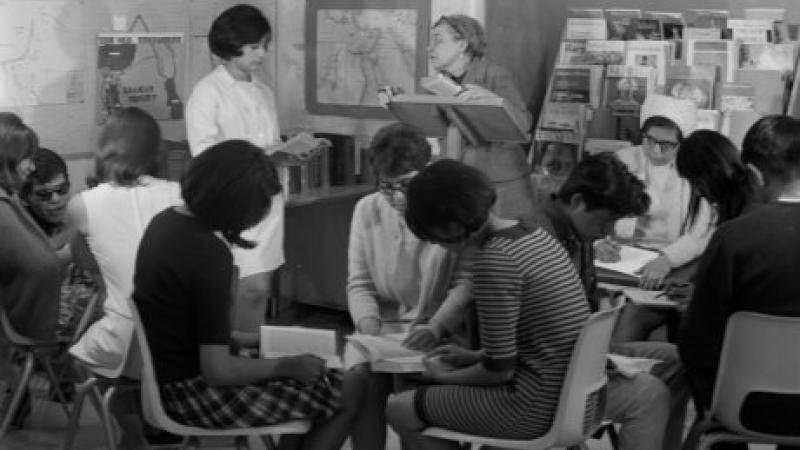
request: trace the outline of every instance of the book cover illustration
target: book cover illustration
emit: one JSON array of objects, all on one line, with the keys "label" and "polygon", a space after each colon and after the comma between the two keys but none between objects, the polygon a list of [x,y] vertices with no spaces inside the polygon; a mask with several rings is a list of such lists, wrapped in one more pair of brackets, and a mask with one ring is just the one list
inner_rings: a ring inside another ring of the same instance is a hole
[{"label": "book cover illustration", "polygon": [[738,62],[738,68],[745,70],[776,70],[785,73],[793,73],[796,64],[797,54],[797,45],[793,43],[783,43],[779,44],[765,43],[743,43],[739,45]]},{"label": "book cover illustration", "polygon": [[719,109],[724,113],[732,111],[755,111],[755,89],[752,85],[743,83],[722,83],[720,90],[720,94]]},{"label": "book cover illustration", "polygon": [[548,102],[544,105],[540,121],[540,126],[544,128],[548,128],[556,130],[561,130],[576,131],[578,122],[580,118],[580,107],[581,103],[572,103]]},{"label": "book cover illustration", "polygon": [[736,83],[743,83],[752,85],[755,90],[755,110],[765,114],[784,114],[785,102],[789,94],[788,89],[791,85],[783,72],[775,70],[751,70],[737,70],[735,76]]},{"label": "book cover illustration", "polygon": [[658,19],[644,18],[631,19],[630,35],[629,40],[662,40],[662,29],[661,24]]},{"label": "book cover illustration", "polygon": [[697,109],[697,120],[696,129],[703,129],[715,131],[719,131],[720,127],[720,111],[713,109]]},{"label": "book cover illustration", "polygon": [[589,41],[583,40],[563,40],[560,45],[559,62],[560,65],[579,65],[592,64],[588,62],[587,49]]},{"label": "book cover illustration", "polygon": [[549,99],[550,102],[563,103],[578,103],[591,104],[598,107],[599,101],[599,86],[602,79],[602,67],[594,66],[557,66],[554,70],[552,87]]},{"label": "book cover illustration", "polygon": [[667,95],[693,101],[698,108],[711,108],[713,105],[713,99],[715,83],[717,76],[717,67],[712,65],[696,65],[692,66],[680,65],[677,65],[668,67],[666,87],[665,91]]},{"label": "book cover illustration", "polygon": [[642,103],[648,94],[654,90],[655,68],[643,66],[638,67],[619,65],[608,66],[604,91],[604,105],[612,109],[615,114],[623,113],[627,114],[632,113],[637,114]]},{"label": "book cover illustration", "polygon": [[665,41],[629,41],[626,50],[626,65],[633,66],[644,66],[656,68],[656,76],[655,83],[659,86],[664,86],[666,79],[666,71],[670,61],[671,46],[671,42]]},{"label": "book cover illustration", "polygon": [[772,40],[773,25],[773,21],[759,20],[733,19],[729,19],[728,23],[728,27],[731,31],[731,38],[741,42],[756,42],[765,43]]},{"label": "book cover illustration", "polygon": [[607,40],[607,31],[605,18],[579,18],[571,17],[567,19],[565,39],[570,40],[581,39],[588,40],[592,39],[597,40]]},{"label": "book cover illustration", "polygon": [[712,28],[692,27],[686,26],[683,30],[683,37],[684,41],[699,40],[718,40],[722,38],[722,33],[720,29],[716,28]]},{"label": "book cover illustration", "polygon": [[593,40],[586,43],[584,58],[586,64],[595,65],[617,65],[624,64],[626,43],[625,41],[604,40],[606,41]]},{"label": "book cover illustration", "polygon": [[637,9],[605,9],[605,19],[607,24],[609,40],[625,40],[632,39],[633,33],[633,19],[637,19],[641,17],[641,10]]}]

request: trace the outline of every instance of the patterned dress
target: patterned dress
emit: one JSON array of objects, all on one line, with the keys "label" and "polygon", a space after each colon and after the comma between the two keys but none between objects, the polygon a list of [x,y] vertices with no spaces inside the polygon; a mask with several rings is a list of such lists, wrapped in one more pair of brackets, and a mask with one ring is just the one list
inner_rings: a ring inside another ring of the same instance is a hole
[{"label": "patterned dress", "polygon": [[476,256],[473,283],[482,347],[485,353],[482,363],[488,371],[515,368],[513,377],[508,383],[492,386],[470,386],[452,385],[430,386],[418,390],[415,396],[415,407],[420,417],[430,425],[492,437],[515,439],[528,439],[543,435],[551,424],[574,345],[588,314],[587,302],[574,267],[557,241],[540,228],[529,234],[518,225],[498,232],[488,238]]}]

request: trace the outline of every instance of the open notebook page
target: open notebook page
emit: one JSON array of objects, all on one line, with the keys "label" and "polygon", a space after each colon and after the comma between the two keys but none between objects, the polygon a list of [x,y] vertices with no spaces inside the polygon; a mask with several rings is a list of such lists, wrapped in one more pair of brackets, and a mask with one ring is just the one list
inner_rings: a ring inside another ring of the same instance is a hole
[{"label": "open notebook page", "polygon": [[620,249],[620,261],[609,263],[595,259],[594,263],[596,267],[602,268],[634,276],[639,276],[638,272],[644,265],[658,257],[659,253],[654,251],[626,245],[622,245]]}]

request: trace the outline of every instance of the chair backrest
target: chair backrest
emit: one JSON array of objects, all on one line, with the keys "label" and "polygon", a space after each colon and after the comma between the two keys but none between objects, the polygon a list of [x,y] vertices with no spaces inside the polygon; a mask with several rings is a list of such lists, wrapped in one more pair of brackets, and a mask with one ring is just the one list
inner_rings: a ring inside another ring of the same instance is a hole
[{"label": "chair backrest", "polygon": [[[800,409],[800,352],[800,317],[783,317],[750,312],[736,312],[728,319],[710,414],[726,428],[737,433],[769,440],[786,440],[787,434],[783,432],[772,433],[754,430],[742,423],[742,407],[748,399],[753,400],[762,393],[794,396],[794,411]],[[787,418],[792,424],[794,440],[795,445],[800,444],[798,417]]]},{"label": "chair backrest", "polygon": [[0,303],[0,326],[2,330],[2,333],[12,345],[23,346],[29,346],[37,344],[38,342],[22,335],[17,332],[11,322],[7,314],[4,306]]},{"label": "chair backrest", "polygon": [[622,305],[621,303],[612,308],[592,314],[587,320],[575,344],[561,391],[559,401],[553,422],[547,434],[551,436],[554,447],[564,447],[573,446],[581,442],[599,426],[602,420],[605,400],[605,387],[607,382],[606,369],[606,360],[613,328]]},{"label": "chair backrest", "polygon": [[137,308],[132,299],[128,298],[127,300],[131,314],[135,324],[134,337],[138,343],[140,353],[142,361],[142,370],[141,385],[143,414],[148,423],[152,425],[168,431],[172,431],[177,424],[167,415],[163,408],[160,391],[155,372],[152,356],[142,321]]}]

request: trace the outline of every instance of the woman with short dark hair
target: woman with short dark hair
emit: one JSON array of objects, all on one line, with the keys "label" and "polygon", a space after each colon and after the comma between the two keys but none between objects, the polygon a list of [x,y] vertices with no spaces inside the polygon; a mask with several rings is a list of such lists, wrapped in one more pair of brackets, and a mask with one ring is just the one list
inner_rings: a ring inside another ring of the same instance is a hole
[{"label": "woman with short dark hair", "polygon": [[[221,59],[221,63],[196,84],[188,101],[186,111],[187,134],[192,156],[196,157],[212,145],[228,139],[244,139],[276,157],[270,148],[280,143],[280,131],[274,92],[256,76],[263,68],[272,35],[270,23],[258,8],[244,3],[227,9],[214,19],[209,32],[209,47],[212,53]],[[236,330],[250,333],[256,332],[266,317],[266,308],[274,273],[284,262],[283,242],[284,230],[284,196],[280,193],[274,195],[269,215],[245,232],[246,238],[257,243],[253,249],[234,247],[233,252],[240,277],[234,326]]]},{"label": "woman with short dark hair", "polygon": [[388,421],[411,449],[459,449],[461,444],[422,436],[421,431],[429,425],[497,438],[530,439],[543,435],[552,423],[560,392],[575,342],[588,315],[588,303],[572,263],[558,242],[541,228],[528,232],[515,220],[500,218],[491,212],[496,196],[490,180],[479,170],[451,160],[442,160],[423,169],[409,184],[406,220],[412,231],[421,239],[444,246],[449,249],[474,251],[472,272],[473,296],[477,310],[482,349],[473,351],[453,345],[440,346],[427,356],[425,374],[436,384],[390,396],[387,412]]},{"label": "woman with short dark hair", "polygon": [[253,246],[241,234],[268,214],[272,197],[281,189],[274,166],[260,148],[242,140],[230,140],[214,145],[195,159],[181,183],[184,205],[167,209],[155,217],[146,230],[137,256],[133,296],[151,348],[154,367],[162,392],[165,411],[177,422],[208,428],[257,427],[293,420],[310,420],[314,424],[307,435],[285,435],[280,438],[280,448],[339,449],[360,412],[365,380],[362,369],[342,372],[325,368],[323,359],[309,354],[272,358],[246,358],[230,354],[231,328],[229,318],[233,302],[231,281],[236,277],[230,246]]}]

